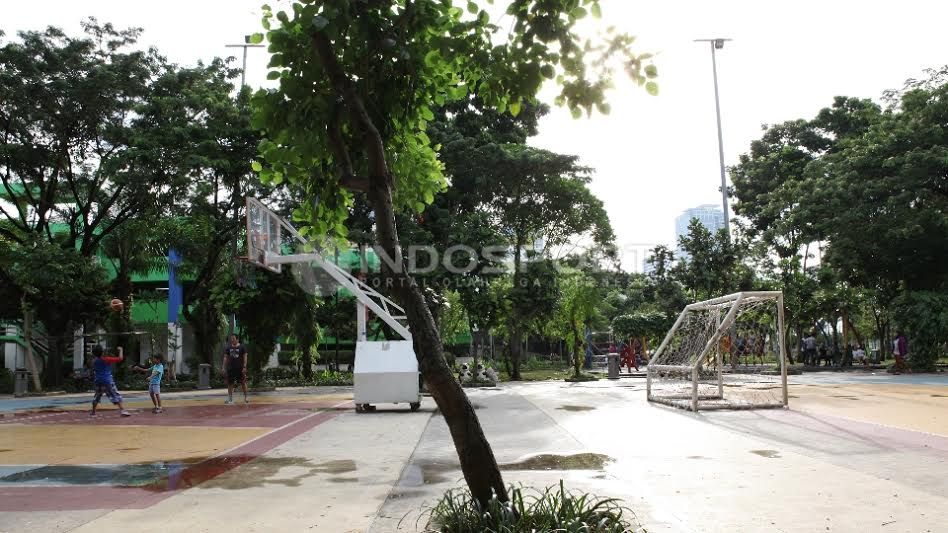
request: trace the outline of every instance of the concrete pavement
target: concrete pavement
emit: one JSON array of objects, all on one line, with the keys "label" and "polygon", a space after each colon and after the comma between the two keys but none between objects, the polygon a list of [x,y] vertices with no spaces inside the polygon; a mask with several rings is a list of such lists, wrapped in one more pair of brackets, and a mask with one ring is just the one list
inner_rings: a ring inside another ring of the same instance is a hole
[{"label": "concrete pavement", "polygon": [[[904,380],[905,376],[825,376],[793,376],[790,410],[691,413],[647,404],[642,380],[518,384],[468,391],[508,482],[535,487],[553,486],[562,478],[570,488],[623,499],[649,531],[939,531],[948,521],[948,380],[942,375]],[[220,392],[168,394],[165,418],[140,411],[130,418],[88,422],[76,399],[62,398],[40,410],[0,404],[0,531],[260,531],[389,532],[422,530],[428,509],[446,489],[464,486],[446,425],[428,397],[419,413],[383,406],[374,414],[355,414],[351,409],[351,388],[288,390],[254,396],[252,406],[223,407]],[[136,409],[147,408],[147,398],[131,401]]]}]

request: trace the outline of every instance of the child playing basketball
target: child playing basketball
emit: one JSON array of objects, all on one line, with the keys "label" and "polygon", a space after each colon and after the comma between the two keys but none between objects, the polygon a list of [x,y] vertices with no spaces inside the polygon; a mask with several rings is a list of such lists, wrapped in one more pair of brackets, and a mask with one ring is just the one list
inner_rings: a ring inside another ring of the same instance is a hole
[{"label": "child playing basketball", "polygon": [[149,380],[149,385],[148,389],[154,406],[152,413],[163,413],[160,397],[160,385],[164,370],[163,358],[161,354],[153,354],[150,359],[152,367],[136,367],[135,370],[144,373],[151,373]]},{"label": "child playing basketball", "polygon": [[94,386],[95,394],[92,403],[92,410],[90,416],[95,417],[97,406],[103,394],[106,394],[113,403],[119,407],[121,416],[130,416],[130,414],[125,408],[122,402],[122,398],[116,388],[112,374],[112,364],[118,363],[124,360],[123,351],[122,347],[117,348],[118,356],[112,356],[105,355],[101,346],[97,345],[91,350],[94,357],[93,365],[94,377]]}]

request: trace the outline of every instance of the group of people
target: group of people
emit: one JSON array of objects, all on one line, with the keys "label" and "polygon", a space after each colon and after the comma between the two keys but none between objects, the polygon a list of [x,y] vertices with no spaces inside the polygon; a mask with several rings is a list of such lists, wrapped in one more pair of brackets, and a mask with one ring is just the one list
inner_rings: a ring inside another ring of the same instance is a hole
[{"label": "group of people", "polygon": [[[743,360],[748,364],[756,362],[763,365],[768,337],[765,333],[754,329],[739,329],[734,336],[724,334],[720,337],[718,349],[725,361],[729,360],[734,367]],[[717,364],[713,360],[711,364]]]},{"label": "group of people", "polygon": [[640,364],[647,363],[647,356],[642,342],[638,338],[634,338],[627,342],[620,342],[620,348],[618,353],[620,354],[620,369],[626,366],[631,374],[633,366],[637,372]]},{"label": "group of people", "polygon": [[[94,393],[90,417],[97,417],[97,408],[103,396],[107,396],[110,401],[119,408],[119,415],[125,417],[132,415],[124,406],[123,398],[117,389],[113,375],[113,366],[124,361],[123,347],[116,347],[116,355],[107,354],[99,344],[92,348],[92,368]],[[246,380],[248,352],[240,343],[236,335],[231,335],[228,344],[224,349],[222,367],[228,388],[228,397],[224,404],[233,404],[233,392],[237,385],[241,386],[244,397],[244,403],[249,403]],[[149,358],[149,366],[134,365],[131,370],[148,374],[148,391],[153,404],[152,414],[163,413],[160,394],[161,381],[165,371],[163,356],[159,354],[152,354]]]},{"label": "group of people", "polygon": [[[810,332],[801,342],[802,346],[802,360],[805,366],[819,366],[823,364],[830,366],[838,364],[845,364],[844,359],[837,346],[828,347],[826,343],[818,343],[814,332]],[[903,333],[898,331],[892,347],[895,360],[894,372],[899,373],[907,369],[908,349],[908,343]],[[851,345],[851,362],[864,365],[869,365],[869,359],[865,350],[860,343]]]}]

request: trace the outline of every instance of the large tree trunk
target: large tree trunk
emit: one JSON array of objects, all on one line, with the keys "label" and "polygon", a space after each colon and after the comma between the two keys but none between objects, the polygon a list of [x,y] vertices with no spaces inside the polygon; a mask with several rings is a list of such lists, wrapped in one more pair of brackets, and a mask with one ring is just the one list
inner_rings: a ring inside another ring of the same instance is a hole
[{"label": "large tree trunk", "polygon": [[425,382],[449,427],[465,479],[474,499],[484,505],[495,495],[501,502],[508,499],[502,477],[490,445],[484,434],[472,405],[444,359],[442,343],[432,316],[425,302],[423,294],[413,278],[405,272],[397,236],[390,188],[383,175],[373,178],[369,194],[376,216],[376,231],[379,244],[389,256],[396,259],[402,268],[401,272],[391,272],[387,265],[383,263],[387,275],[393,276],[393,291],[404,307],[412,334],[414,350]]},{"label": "large tree trunk", "polygon": [[36,392],[42,392],[43,389],[38,366],[34,358],[34,353],[32,343],[32,337],[33,311],[29,308],[24,299],[21,304],[24,319],[23,332],[24,347],[26,360]]},{"label": "large tree trunk", "polygon": [[[383,273],[393,277],[393,293],[404,307],[413,339],[413,344],[420,371],[429,390],[449,427],[465,479],[474,499],[484,507],[494,495],[504,503],[509,499],[495,458],[471,404],[443,357],[443,345],[431,314],[420,288],[406,271],[399,244],[392,200],[392,178],[387,164],[383,140],[355,86],[338,63],[332,43],[324,32],[315,32],[313,39],[317,54],[337,94],[344,99],[354,124],[361,132],[368,165],[367,193],[375,214],[377,242],[390,258],[394,258],[399,269],[396,273],[383,261]],[[344,174],[351,178],[352,164],[344,147],[334,146]]]}]

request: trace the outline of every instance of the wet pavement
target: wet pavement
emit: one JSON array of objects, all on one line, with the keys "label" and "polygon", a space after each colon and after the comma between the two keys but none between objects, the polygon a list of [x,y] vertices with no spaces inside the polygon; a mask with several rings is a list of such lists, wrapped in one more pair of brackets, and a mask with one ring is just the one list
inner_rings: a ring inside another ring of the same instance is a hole
[{"label": "wet pavement", "polygon": [[[468,391],[507,482],[541,489],[565,481],[567,488],[622,499],[649,531],[937,531],[948,519],[948,376],[845,374],[828,372],[791,377],[791,410],[690,413],[647,404],[642,380],[520,384]],[[0,400],[0,531],[261,531],[390,532],[423,530],[427,511],[447,489],[463,487],[463,479],[446,424],[426,397],[420,413],[383,405],[373,414],[354,414],[350,388],[288,389],[255,395],[249,405],[224,406],[220,391],[167,394],[165,414],[152,415],[147,397],[127,395],[134,415],[124,419],[109,407],[93,420],[87,416],[88,396]]]}]

